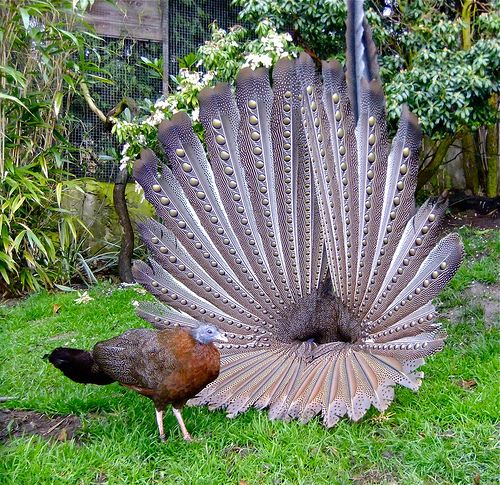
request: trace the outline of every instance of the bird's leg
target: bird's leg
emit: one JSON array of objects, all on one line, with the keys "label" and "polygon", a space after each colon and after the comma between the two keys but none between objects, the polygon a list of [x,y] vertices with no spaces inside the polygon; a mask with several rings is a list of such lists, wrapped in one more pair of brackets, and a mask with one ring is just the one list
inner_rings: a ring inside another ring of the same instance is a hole
[{"label": "bird's leg", "polygon": [[156,418],[159,432],[161,441],[165,441],[164,427],[163,422],[163,410],[160,410],[156,409]]},{"label": "bird's leg", "polygon": [[192,441],[192,438],[189,433],[184,423],[180,410],[172,406],[173,412],[178,422],[182,432],[183,436],[186,441]]}]

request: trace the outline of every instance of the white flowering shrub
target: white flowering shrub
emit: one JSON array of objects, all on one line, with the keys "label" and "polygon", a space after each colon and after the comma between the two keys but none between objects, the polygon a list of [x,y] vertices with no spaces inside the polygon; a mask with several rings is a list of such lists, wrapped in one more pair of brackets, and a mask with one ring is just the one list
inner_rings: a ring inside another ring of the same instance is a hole
[{"label": "white flowering shrub", "polygon": [[198,121],[199,114],[198,95],[203,88],[213,85],[216,81],[232,82],[241,67],[249,67],[253,69],[263,66],[269,68],[282,57],[295,57],[299,49],[293,44],[291,36],[286,33],[278,33],[268,21],[262,21],[256,29],[258,39],[250,40],[248,30],[240,26],[235,26],[227,31],[214,25],[211,39],[199,48],[196,54],[197,61],[187,68],[182,68],[177,76],[171,78],[173,86],[170,92],[153,103],[145,101],[147,109],[134,118],[127,109],[119,118],[113,118],[114,124],[112,130],[119,142],[123,143],[120,162],[122,168],[130,166],[139,155],[143,147],[155,147],[156,141],[157,127],[163,119],[168,119],[177,111],[185,111],[190,115],[194,123],[195,131],[201,136],[202,132],[201,125]]}]

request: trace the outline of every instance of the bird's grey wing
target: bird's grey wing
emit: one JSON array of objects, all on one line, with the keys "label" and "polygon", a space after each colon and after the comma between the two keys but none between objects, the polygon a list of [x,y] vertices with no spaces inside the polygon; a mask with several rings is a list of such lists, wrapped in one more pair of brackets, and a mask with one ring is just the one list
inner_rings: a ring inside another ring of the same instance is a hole
[{"label": "bird's grey wing", "polygon": [[125,385],[149,389],[156,389],[161,381],[175,369],[175,360],[170,351],[161,346],[158,340],[156,331],[145,329],[134,329],[126,332],[121,335],[99,343],[93,348],[93,356],[96,362],[103,371],[118,382]]}]

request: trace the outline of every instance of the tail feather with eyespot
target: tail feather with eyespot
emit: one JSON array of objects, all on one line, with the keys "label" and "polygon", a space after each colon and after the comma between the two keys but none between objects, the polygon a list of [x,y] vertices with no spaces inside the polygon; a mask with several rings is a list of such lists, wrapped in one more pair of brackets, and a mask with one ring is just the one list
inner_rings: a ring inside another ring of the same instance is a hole
[{"label": "tail feather with eyespot", "polygon": [[321,73],[309,55],[279,61],[270,75],[266,68],[240,70],[234,95],[229,85],[219,84],[200,93],[200,120],[204,129],[204,145],[200,142],[186,113],[178,113],[159,126],[159,138],[170,164],[163,163],[148,149],[134,166],[134,175],[157,212],[158,220],[141,223],[138,229],[151,255],[150,261],[135,264],[134,277],[161,302],[141,306],[138,313],[157,327],[189,326],[199,318],[217,324],[230,340],[221,345],[221,374],[191,402],[226,409],[231,417],[251,407],[268,408],[271,419],[298,419],[303,423],[320,414],[326,427],[334,425],[343,415],[358,421],[371,405],[382,411],[392,402],[396,383],[417,390],[423,374],[417,370],[426,357],[443,348],[444,338],[432,301],[457,271],[464,254],[459,237],[453,233],[441,239],[440,223],[447,207],[445,198],[431,199],[416,211],[415,198],[421,131],[416,117],[403,107],[397,132],[391,144],[386,124],[385,99],[379,75],[375,48],[360,0],[348,0],[347,71],[336,61],[322,62]]}]

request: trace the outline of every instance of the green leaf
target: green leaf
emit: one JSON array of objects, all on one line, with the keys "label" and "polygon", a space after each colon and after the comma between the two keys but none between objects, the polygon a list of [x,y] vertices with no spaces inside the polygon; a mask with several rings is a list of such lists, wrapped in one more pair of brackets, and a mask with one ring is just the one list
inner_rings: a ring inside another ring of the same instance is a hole
[{"label": "green leaf", "polygon": [[21,16],[24,27],[26,31],[29,31],[30,25],[30,16],[28,12],[28,11],[23,8],[20,8],[18,9]]},{"label": "green leaf", "polygon": [[0,92],[0,99],[4,99],[15,102],[16,103],[21,106],[29,112],[31,113],[31,112],[25,104],[18,98],[14,96],[10,95],[6,93]]},{"label": "green leaf", "polygon": [[2,267],[0,265],[0,273],[8,285],[9,283],[10,285],[10,279],[9,279],[7,271]]},{"label": "green leaf", "polygon": [[6,77],[10,77],[23,88],[26,86],[26,80],[24,75],[19,71],[9,66],[1,66],[0,64],[0,74],[2,74]]},{"label": "green leaf", "polygon": [[12,245],[12,250],[13,250],[17,251],[23,238],[27,231],[25,230],[27,229],[22,229],[16,237]]},{"label": "green leaf", "polygon": [[61,207],[62,191],[62,184],[60,181],[56,186],[56,197],[58,206]]},{"label": "green leaf", "polygon": [[56,93],[54,97],[54,112],[56,117],[60,116],[59,115],[63,100],[64,96],[64,93],[59,91],[59,92]]}]

